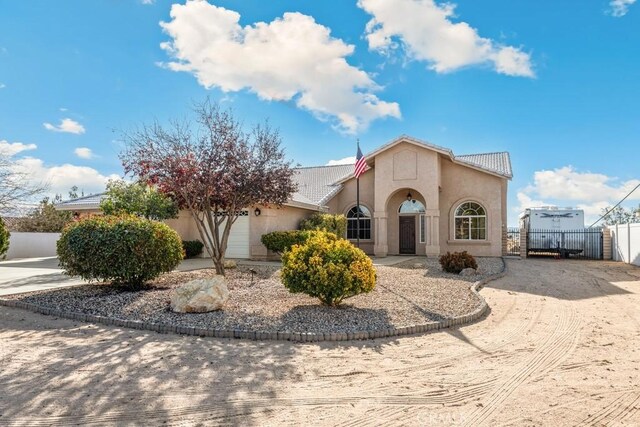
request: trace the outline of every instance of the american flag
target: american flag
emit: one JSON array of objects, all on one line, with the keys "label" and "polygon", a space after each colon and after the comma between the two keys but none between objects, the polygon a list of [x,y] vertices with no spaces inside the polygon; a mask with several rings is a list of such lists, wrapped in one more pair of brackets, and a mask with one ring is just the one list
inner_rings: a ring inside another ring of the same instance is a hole
[{"label": "american flag", "polygon": [[366,160],[362,153],[360,148],[358,144],[357,153],[354,174],[354,175],[357,179],[364,173],[367,165],[366,164]]}]

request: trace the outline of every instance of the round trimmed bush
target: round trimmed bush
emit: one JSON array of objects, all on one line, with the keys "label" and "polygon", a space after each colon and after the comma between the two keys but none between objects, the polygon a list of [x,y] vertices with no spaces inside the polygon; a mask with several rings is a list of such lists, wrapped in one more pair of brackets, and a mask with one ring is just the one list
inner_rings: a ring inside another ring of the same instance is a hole
[{"label": "round trimmed bush", "polygon": [[204,244],[199,240],[193,240],[189,241],[182,241],[182,245],[185,253],[185,258],[193,258],[198,256],[203,253]]},{"label": "round trimmed bush", "polygon": [[461,252],[454,252],[452,253],[448,252],[444,255],[439,258],[439,262],[443,270],[450,273],[459,274],[462,270],[466,268],[470,268],[477,269],[478,267],[477,263],[474,257],[470,254],[465,251]]},{"label": "round trimmed bush", "polygon": [[110,281],[117,284],[127,285],[133,288],[139,288],[147,281],[172,270],[179,264],[183,257],[183,250],[181,240],[177,233],[166,224],[133,216],[94,216],[71,224],[66,227],[57,243],[57,251],[60,265],[68,275],[78,276],[89,281]]},{"label": "round trimmed bush", "polygon": [[0,260],[4,258],[8,250],[9,246],[10,233],[5,225],[4,221],[0,217]]},{"label": "round trimmed bush", "polygon": [[319,299],[324,305],[335,306],[339,304],[345,299],[363,293],[371,292],[375,288],[376,276],[371,259],[361,250],[352,245],[349,241],[342,239],[335,239],[335,235],[324,233],[316,233],[301,245],[293,245],[290,250],[283,253],[282,281],[289,291],[293,293],[303,293]]}]

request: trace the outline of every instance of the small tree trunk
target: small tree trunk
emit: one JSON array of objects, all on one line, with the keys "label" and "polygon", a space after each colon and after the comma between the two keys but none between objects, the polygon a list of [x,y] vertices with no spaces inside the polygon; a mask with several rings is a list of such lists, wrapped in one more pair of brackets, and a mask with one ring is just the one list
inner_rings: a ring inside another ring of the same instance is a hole
[{"label": "small tree trunk", "polygon": [[224,259],[222,258],[217,258],[214,256],[212,256],[212,260],[214,264],[216,270],[216,274],[220,275],[225,276]]}]

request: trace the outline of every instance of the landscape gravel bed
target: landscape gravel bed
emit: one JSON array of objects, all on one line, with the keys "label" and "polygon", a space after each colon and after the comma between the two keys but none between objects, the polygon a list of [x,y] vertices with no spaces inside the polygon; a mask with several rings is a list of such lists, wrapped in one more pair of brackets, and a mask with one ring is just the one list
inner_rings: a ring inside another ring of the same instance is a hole
[{"label": "landscape gravel bed", "polygon": [[[215,275],[214,269],[167,273],[154,281],[143,291],[131,291],[109,284],[93,284],[4,297],[66,312],[87,314],[119,319],[198,328],[265,332],[316,333],[342,333],[397,328],[444,320],[471,313],[480,306],[481,301],[470,289],[473,282],[501,272],[504,266],[501,258],[478,258],[478,275],[465,277],[443,272],[435,258],[420,257],[392,266],[377,266],[377,282],[375,291],[348,299],[338,308],[322,306],[319,301],[303,294],[290,294],[280,280],[280,270],[274,266],[258,266],[242,265],[227,271],[227,282],[231,297],[222,311],[204,313],[179,314],[171,311],[169,305],[173,289],[190,280]],[[257,272],[253,279],[250,268]]]}]

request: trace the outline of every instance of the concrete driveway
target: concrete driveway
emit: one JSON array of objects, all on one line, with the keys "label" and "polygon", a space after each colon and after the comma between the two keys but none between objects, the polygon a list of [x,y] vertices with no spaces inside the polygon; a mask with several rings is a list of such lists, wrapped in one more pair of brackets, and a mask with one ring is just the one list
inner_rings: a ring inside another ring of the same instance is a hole
[{"label": "concrete driveway", "polygon": [[258,342],[170,335],[81,323],[0,307],[0,424],[15,425],[238,425],[362,425],[489,426],[640,425],[640,268],[612,262],[536,260],[509,260],[509,274],[481,290],[491,308],[491,314],[475,324],[420,336],[341,343]]},{"label": "concrete driveway", "polygon": [[5,261],[0,262],[0,296],[9,294],[27,292],[70,286],[85,283],[81,280],[64,275],[58,265],[58,261],[57,257],[46,257],[44,258],[34,258]]}]

